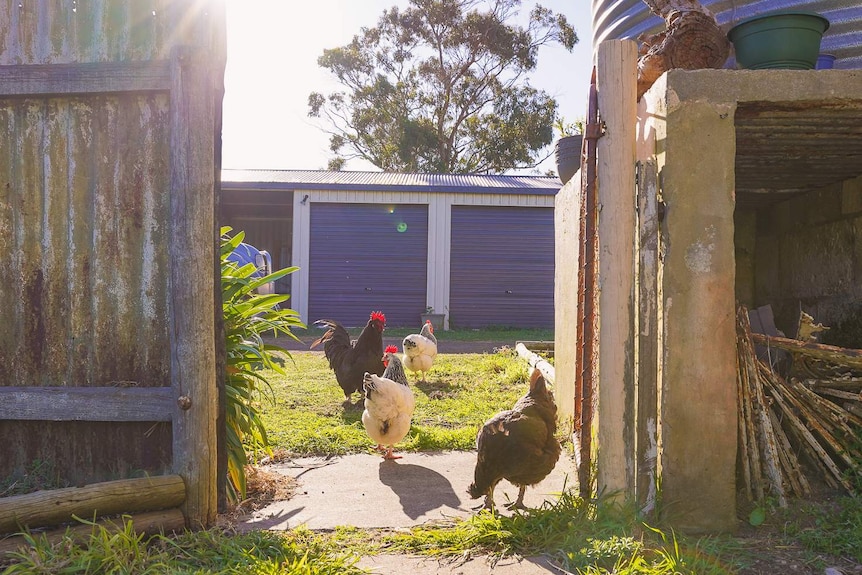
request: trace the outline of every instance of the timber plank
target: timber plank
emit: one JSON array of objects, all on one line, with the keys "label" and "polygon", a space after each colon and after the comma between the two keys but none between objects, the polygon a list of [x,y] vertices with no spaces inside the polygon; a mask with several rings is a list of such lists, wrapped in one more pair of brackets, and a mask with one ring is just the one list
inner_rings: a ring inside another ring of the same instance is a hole
[{"label": "timber plank", "polygon": [[0,420],[145,422],[170,421],[175,408],[173,395],[171,387],[0,387]]},{"label": "timber plank", "polygon": [[795,354],[805,355],[817,359],[856,369],[862,368],[862,349],[845,348],[812,342],[807,342],[776,336],[752,333],[751,338],[756,344],[783,349]]},{"label": "timber plank", "polygon": [[169,91],[171,84],[170,63],[166,61],[147,61],[143,62],[105,62],[97,63],[22,65],[0,66],[0,93],[7,97],[118,93],[125,92],[138,92]]}]

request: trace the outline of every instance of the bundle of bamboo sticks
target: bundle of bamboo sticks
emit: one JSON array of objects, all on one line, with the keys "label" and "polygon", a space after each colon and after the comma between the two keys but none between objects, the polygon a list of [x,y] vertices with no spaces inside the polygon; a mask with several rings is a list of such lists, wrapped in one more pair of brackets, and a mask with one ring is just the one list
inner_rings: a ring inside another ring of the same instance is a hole
[{"label": "bundle of bamboo sticks", "polygon": [[[786,380],[756,356],[747,309],[741,306],[737,313],[739,444],[741,456],[743,486],[750,501],[761,502],[767,495],[775,498],[779,505],[785,506],[789,495],[804,497],[810,493],[810,486],[799,458],[818,471],[823,480],[832,487],[840,486],[852,494],[862,482],[862,431],[861,402],[862,378],[845,377],[827,380]],[[758,342],[770,343],[771,337],[757,334]]]}]

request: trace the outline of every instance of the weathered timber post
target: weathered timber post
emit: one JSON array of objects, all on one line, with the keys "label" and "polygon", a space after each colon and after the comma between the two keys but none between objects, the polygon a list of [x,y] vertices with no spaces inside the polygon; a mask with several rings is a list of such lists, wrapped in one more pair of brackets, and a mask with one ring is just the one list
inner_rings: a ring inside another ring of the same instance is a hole
[{"label": "weathered timber post", "polygon": [[191,527],[208,526],[214,521],[217,511],[217,441],[218,389],[215,378],[214,304],[213,263],[215,246],[213,242],[214,214],[213,190],[215,173],[213,147],[214,106],[206,51],[200,48],[178,47],[171,54],[171,158],[170,169],[171,223],[170,255],[171,269],[171,381],[176,400],[173,435],[173,470],[185,479],[187,491],[184,512]]},{"label": "weathered timber post", "polygon": [[597,86],[600,115],[606,129],[604,136],[598,140],[598,196],[599,280],[597,404],[593,423],[595,442],[593,450],[598,491],[617,492],[628,499],[634,495],[635,412],[634,327],[634,264],[636,192],[635,187],[635,149],[637,65],[637,46],[632,40],[617,40],[600,43],[597,54]]},{"label": "weathered timber post", "polygon": [[575,428],[575,391],[578,348],[577,343],[578,315],[577,303],[579,262],[578,258],[580,238],[580,215],[581,177],[574,177],[562,187],[555,197],[554,215],[555,233],[555,326],[554,330],[555,368],[554,391],[558,407],[558,418],[564,430],[569,434],[573,433]]}]

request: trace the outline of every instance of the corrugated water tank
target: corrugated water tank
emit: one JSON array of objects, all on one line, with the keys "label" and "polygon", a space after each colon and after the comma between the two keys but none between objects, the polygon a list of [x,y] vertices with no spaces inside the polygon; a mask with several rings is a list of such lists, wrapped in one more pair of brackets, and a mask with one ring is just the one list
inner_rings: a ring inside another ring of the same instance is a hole
[{"label": "corrugated water tank", "polygon": [[[709,9],[725,32],[741,20],[776,10],[800,10],[819,13],[830,21],[830,26],[822,38],[821,53],[835,55],[834,69],[862,69],[862,7],[859,0],[825,0],[805,1],[783,0],[700,0],[702,5]],[[628,38],[635,39],[644,32],[655,33],[664,29],[664,23],[661,18],[652,14],[643,0],[593,0],[593,45],[597,46],[603,40]],[[735,67],[732,57],[727,66]]]}]

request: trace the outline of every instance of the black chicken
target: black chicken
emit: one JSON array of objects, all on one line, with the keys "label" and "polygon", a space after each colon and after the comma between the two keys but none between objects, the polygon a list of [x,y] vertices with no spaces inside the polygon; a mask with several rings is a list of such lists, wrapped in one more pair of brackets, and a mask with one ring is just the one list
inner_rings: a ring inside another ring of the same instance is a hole
[{"label": "black chicken", "polygon": [[363,377],[366,372],[381,376],[385,368],[382,360],[383,354],[383,343],[382,334],[385,328],[385,317],[382,312],[376,311],[371,313],[368,321],[357,340],[351,342],[348,332],[338,321],[326,319],[316,320],[315,325],[328,328],[326,332],[310,345],[312,349],[321,343],[324,343],[324,353],[348,402],[354,392],[363,393]]},{"label": "black chicken", "polygon": [[478,454],[473,483],[468,487],[468,492],[473,500],[485,494],[484,508],[494,509],[493,490],[500,480],[505,479],[520,488],[517,500],[508,507],[524,508],[523,500],[526,486],[538,484],[552,471],[561,454],[561,446],[555,437],[556,427],[556,407],[552,393],[548,389],[540,371],[536,369],[531,375],[529,392],[517,401],[513,409],[500,412],[485,423],[478,435],[476,443]]}]

